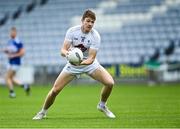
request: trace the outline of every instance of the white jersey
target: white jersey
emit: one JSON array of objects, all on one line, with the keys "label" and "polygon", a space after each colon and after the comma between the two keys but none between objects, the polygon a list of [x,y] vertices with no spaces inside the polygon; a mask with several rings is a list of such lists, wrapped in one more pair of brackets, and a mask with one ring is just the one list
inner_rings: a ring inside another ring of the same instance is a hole
[{"label": "white jersey", "polygon": [[65,40],[69,41],[71,43],[71,47],[77,47],[81,49],[83,53],[84,57],[82,58],[86,59],[88,57],[89,49],[89,48],[97,50],[99,49],[101,40],[99,33],[94,29],[93,29],[88,33],[83,33],[81,29],[81,27],[79,24],[78,26],[70,27],[72,28],[68,29],[67,34],[66,32]]}]

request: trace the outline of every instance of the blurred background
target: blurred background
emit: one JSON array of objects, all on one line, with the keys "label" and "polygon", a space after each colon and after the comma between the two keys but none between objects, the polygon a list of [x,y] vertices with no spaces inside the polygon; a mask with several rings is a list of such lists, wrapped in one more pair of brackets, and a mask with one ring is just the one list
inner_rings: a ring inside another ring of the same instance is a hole
[{"label": "blurred background", "polygon": [[[97,20],[94,27],[99,31],[102,39],[101,47],[98,53],[97,57],[99,61],[111,74],[117,82],[146,82],[150,85],[157,83],[176,82],[180,82],[180,0],[0,0],[0,47],[3,48],[6,44],[9,38],[9,31],[12,26],[17,27],[19,37],[25,45],[26,53],[22,60],[23,66],[16,76],[25,82],[32,84],[51,84],[60,72],[66,63],[66,59],[60,56],[60,48],[63,42],[66,31],[69,27],[80,24],[81,17],[85,9],[91,9],[97,14]],[[4,74],[6,70],[7,59],[6,55],[1,52],[0,55],[0,83],[4,85]],[[95,82],[84,75],[79,80],[75,80],[75,82]]]}]

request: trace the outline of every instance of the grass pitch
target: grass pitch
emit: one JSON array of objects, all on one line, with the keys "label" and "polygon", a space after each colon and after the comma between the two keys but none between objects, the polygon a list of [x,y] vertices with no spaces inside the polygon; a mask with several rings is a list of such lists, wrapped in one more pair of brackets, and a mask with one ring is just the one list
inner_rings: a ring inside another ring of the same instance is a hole
[{"label": "grass pitch", "polygon": [[149,87],[143,84],[139,85],[135,84],[120,84],[115,86],[111,95],[108,102],[108,107],[113,111],[116,116],[116,119],[110,119],[105,117],[103,113],[97,111],[96,106],[99,100],[99,94],[102,87],[95,84],[90,85],[86,86],[84,85],[78,86],[72,86],[68,85],[58,96],[54,104],[50,109],[48,113],[47,119],[40,120],[38,121],[32,120],[32,117],[40,110],[43,103],[46,95],[51,87],[49,86],[32,86],[32,96],[26,96],[22,88],[16,87],[15,89],[17,96],[15,99],[10,99],[8,96],[8,91],[6,87],[0,87],[0,128],[176,128],[180,127],[180,86],[177,84],[169,84],[152,87]]}]

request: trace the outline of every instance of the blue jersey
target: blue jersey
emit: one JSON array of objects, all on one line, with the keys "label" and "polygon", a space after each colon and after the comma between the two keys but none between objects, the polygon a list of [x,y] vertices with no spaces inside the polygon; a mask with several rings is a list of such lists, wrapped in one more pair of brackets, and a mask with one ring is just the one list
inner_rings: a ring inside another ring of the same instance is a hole
[{"label": "blue jersey", "polygon": [[[23,49],[23,45],[21,41],[16,37],[15,39],[10,39],[8,42],[8,47],[7,45],[8,52],[14,54],[19,52],[22,47]],[[21,63],[21,57],[16,57],[12,58],[9,58],[9,64],[20,65]]]}]

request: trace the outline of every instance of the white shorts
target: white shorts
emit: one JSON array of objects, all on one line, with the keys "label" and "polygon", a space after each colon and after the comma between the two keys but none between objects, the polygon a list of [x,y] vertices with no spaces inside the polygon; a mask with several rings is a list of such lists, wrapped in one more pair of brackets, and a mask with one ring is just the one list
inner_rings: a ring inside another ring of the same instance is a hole
[{"label": "white shorts", "polygon": [[21,65],[9,64],[7,66],[8,71],[9,70],[11,70],[17,72],[19,70],[20,66]]},{"label": "white shorts", "polygon": [[94,72],[95,70],[101,66],[97,60],[95,59],[93,63],[89,65],[87,65],[75,66],[69,63],[66,64],[62,71],[63,72],[69,73],[75,75],[79,75],[83,73],[90,74]]}]

